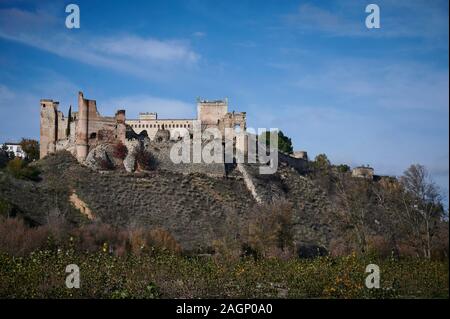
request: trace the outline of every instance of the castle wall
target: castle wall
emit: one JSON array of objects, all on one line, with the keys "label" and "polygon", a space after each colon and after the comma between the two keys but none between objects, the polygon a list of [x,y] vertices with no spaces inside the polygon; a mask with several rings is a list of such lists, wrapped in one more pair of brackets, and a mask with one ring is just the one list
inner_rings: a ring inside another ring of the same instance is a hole
[{"label": "castle wall", "polygon": [[153,140],[158,130],[164,129],[170,131],[171,138],[174,138],[178,136],[183,136],[188,133],[192,133],[193,121],[192,119],[134,119],[126,120],[126,124],[130,125],[133,130],[138,134],[144,131],[146,131],[150,139]]},{"label": "castle wall", "polygon": [[[176,141],[165,139],[160,140],[157,138],[150,142],[146,147],[156,159],[159,170],[160,169],[186,174],[197,173],[205,174],[211,176],[221,177],[225,176],[225,165],[223,162],[223,153],[221,153],[222,161],[221,163],[205,163],[202,159],[202,163],[194,163],[193,156],[193,143],[190,143],[190,159],[189,163],[175,163],[171,160],[170,155],[172,148]],[[157,136],[165,136],[164,131],[160,131]]]},{"label": "castle wall", "polygon": [[67,137],[67,121],[64,117],[63,112],[59,111],[57,111],[57,139],[55,140],[59,140],[66,139]]}]

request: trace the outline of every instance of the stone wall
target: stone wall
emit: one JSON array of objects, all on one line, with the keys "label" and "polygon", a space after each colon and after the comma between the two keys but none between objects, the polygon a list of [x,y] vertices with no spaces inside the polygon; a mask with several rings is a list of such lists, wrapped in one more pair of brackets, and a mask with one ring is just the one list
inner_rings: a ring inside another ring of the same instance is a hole
[{"label": "stone wall", "polygon": [[308,161],[305,159],[301,158],[297,158],[290,155],[282,152],[278,152],[279,158],[279,164],[281,163],[285,163],[294,168],[300,173],[303,174],[308,172]]},{"label": "stone wall", "polygon": [[[161,139],[155,138],[153,141],[147,140],[144,146],[146,150],[150,151],[152,155],[154,155],[157,161],[157,167],[159,169],[186,174],[199,173],[205,174],[210,176],[223,177],[225,176],[225,165],[223,162],[223,154],[221,154],[222,159],[222,163],[206,163],[203,161],[200,163],[194,163],[193,154],[193,143],[190,143],[189,151],[190,153],[190,159],[189,163],[174,163],[170,157],[170,153],[173,147],[178,141],[168,139],[169,133],[167,132],[166,138]],[[161,131],[157,134],[164,135]]]}]

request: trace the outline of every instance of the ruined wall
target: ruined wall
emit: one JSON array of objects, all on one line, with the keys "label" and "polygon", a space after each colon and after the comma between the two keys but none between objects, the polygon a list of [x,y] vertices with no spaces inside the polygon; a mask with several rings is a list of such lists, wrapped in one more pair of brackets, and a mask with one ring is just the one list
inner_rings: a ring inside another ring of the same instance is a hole
[{"label": "ruined wall", "polygon": [[[82,92],[79,92],[78,99],[78,112],[74,112],[70,118],[65,118],[63,113],[58,110],[58,103],[51,100],[41,100],[40,129],[40,154],[41,158],[58,150],[68,150],[81,162],[85,160],[91,148],[102,143],[112,143],[120,141],[125,141],[126,126],[125,121],[125,111],[121,110],[117,112],[115,117],[102,117],[97,110],[96,101],[85,99]],[[70,135],[67,129],[70,126]]]},{"label": "ruined wall", "polygon": [[[174,163],[170,157],[171,148],[178,142],[169,139],[169,132],[165,131],[159,131],[157,137],[152,141],[147,141],[145,148],[153,154],[157,161],[157,167],[164,170],[186,174],[195,173],[200,173],[212,176],[222,177],[225,176],[225,165],[223,162],[223,153],[220,154],[222,162],[220,163],[206,163],[203,161],[200,163],[194,163],[193,158],[193,145],[191,142],[189,150],[190,154],[190,159],[189,163]],[[166,136],[166,138],[159,139],[160,136]],[[205,144],[203,143],[202,150]]]}]

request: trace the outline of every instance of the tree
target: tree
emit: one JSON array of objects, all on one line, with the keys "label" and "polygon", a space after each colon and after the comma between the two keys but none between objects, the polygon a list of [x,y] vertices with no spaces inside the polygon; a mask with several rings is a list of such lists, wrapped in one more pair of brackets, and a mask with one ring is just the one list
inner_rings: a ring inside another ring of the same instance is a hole
[{"label": "tree", "polygon": [[336,190],[336,194],[338,206],[337,213],[342,223],[352,231],[356,238],[357,244],[360,252],[363,253],[367,252],[368,247],[367,238],[370,230],[369,223],[369,213],[373,210],[372,203],[373,194],[371,185],[369,180],[363,179],[355,179],[348,176],[343,176],[337,181]]},{"label": "tree", "polygon": [[314,162],[313,161],[313,166],[316,171],[327,172],[328,172],[331,165],[331,164],[326,154],[320,154],[316,156]]},{"label": "tree", "polygon": [[70,127],[72,120],[72,109],[71,105],[70,105],[68,113],[67,122],[66,133],[66,137],[69,137],[70,135]]},{"label": "tree", "polygon": [[[278,150],[285,153],[290,154],[294,153],[293,152],[292,140],[281,131],[278,131]],[[270,144],[270,131],[266,131],[266,132],[262,134],[265,134],[266,145],[269,146]]]},{"label": "tree", "polygon": [[337,171],[340,173],[346,173],[350,171],[350,167],[348,165],[344,164],[339,164],[341,165],[336,166]]},{"label": "tree", "polygon": [[402,203],[404,208],[402,212],[402,218],[409,226],[421,245],[424,257],[431,258],[432,238],[440,220],[444,213],[442,202],[442,196],[439,187],[434,183],[425,167],[419,164],[415,164],[410,166],[399,180],[404,190],[402,197]]},{"label": "tree", "polygon": [[39,142],[35,140],[22,138],[20,145],[22,149],[25,153],[25,157],[27,161],[31,161],[38,160],[39,158]]},{"label": "tree", "polygon": [[331,169],[331,164],[326,155],[324,154],[320,154],[315,157],[315,160],[310,162],[311,175],[316,185],[317,185],[327,192],[331,192],[333,185],[333,175]]}]

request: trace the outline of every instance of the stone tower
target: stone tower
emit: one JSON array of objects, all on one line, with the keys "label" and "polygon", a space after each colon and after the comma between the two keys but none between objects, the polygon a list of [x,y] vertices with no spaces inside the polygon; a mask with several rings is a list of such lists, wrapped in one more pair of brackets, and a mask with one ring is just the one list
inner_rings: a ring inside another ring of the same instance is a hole
[{"label": "stone tower", "polygon": [[60,103],[49,99],[41,99],[40,102],[40,158],[42,158],[48,154],[55,152],[56,144],[58,137],[58,123],[57,119],[58,115],[58,104]]},{"label": "stone tower", "polygon": [[83,98],[83,93],[79,91],[78,98],[78,119],[76,127],[76,141],[75,139],[76,147],[76,156],[79,161],[84,161],[87,156],[88,152],[88,145],[89,141],[88,136],[89,129],[88,125],[89,115],[89,105],[87,100]]},{"label": "stone tower", "polygon": [[209,127],[218,127],[219,121],[227,114],[228,110],[228,103],[227,99],[210,101],[205,100],[197,99],[197,119],[201,121],[202,125],[202,129]]}]

